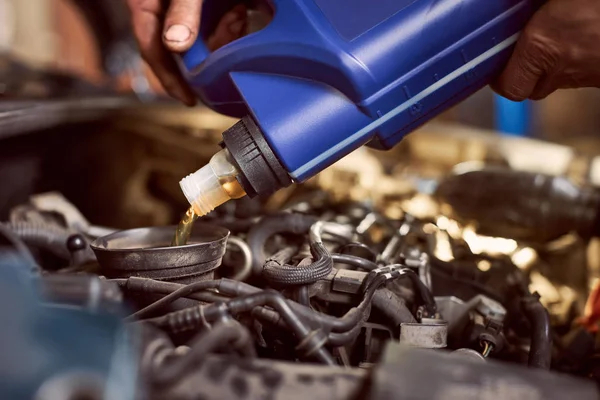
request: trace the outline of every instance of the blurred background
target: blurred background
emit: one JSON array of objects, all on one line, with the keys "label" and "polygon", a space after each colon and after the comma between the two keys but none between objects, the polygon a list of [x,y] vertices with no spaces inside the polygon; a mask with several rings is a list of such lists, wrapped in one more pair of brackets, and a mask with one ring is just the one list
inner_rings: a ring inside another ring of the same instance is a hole
[{"label": "blurred background", "polygon": [[[128,59],[128,53],[133,45],[128,32],[126,7],[123,0],[84,1],[79,0],[0,0],[0,52],[11,55],[22,62],[34,67],[58,69],[99,85],[108,83],[107,71],[114,76],[109,81],[121,90],[129,90],[133,88],[142,93],[146,91],[160,93],[162,88],[144,65],[136,65],[136,60]],[[493,96],[491,90],[485,89],[463,104],[444,115],[444,119],[488,129],[500,128],[520,134],[571,144],[578,144],[585,148],[589,138],[593,143],[600,126],[598,111],[600,104],[600,91],[592,89],[561,91],[540,102],[520,106],[508,105]],[[104,13],[104,17],[92,15],[92,11],[97,9]],[[145,76],[147,83],[134,79],[138,74]],[[521,118],[522,107],[526,109],[529,117]]]}]

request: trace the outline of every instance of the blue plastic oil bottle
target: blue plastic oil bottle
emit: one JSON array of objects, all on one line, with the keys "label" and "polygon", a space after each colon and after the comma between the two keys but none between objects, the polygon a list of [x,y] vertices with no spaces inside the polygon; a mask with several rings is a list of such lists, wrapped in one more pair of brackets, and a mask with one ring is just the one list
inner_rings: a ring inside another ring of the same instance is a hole
[{"label": "blue plastic oil bottle", "polygon": [[[285,185],[285,180],[300,182],[309,178],[362,145],[388,150],[416,128],[486,85],[503,68],[521,31],[542,2],[538,0],[270,0],[274,15],[267,27],[209,53],[202,39],[182,58],[188,79],[202,101],[215,111],[250,121],[251,127],[242,129],[224,140],[229,159],[240,174],[238,180],[249,195],[271,191]],[[203,7],[203,28],[214,26],[215,16],[232,3],[210,0]],[[268,167],[248,167],[242,155],[243,151],[260,153]],[[271,170],[273,184],[255,184],[259,177],[268,175]],[[245,141],[255,142],[249,149],[239,144]]]}]

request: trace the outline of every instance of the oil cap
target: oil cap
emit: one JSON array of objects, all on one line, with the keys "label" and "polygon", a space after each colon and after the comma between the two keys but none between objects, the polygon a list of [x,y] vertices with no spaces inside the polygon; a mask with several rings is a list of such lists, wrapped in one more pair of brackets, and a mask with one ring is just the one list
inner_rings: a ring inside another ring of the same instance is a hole
[{"label": "oil cap", "polygon": [[281,188],[289,186],[292,182],[291,178],[274,153],[265,138],[260,129],[251,117],[247,116],[223,133],[223,139],[221,146],[227,149],[239,172],[238,179],[248,196],[253,197],[260,195],[269,195]]}]

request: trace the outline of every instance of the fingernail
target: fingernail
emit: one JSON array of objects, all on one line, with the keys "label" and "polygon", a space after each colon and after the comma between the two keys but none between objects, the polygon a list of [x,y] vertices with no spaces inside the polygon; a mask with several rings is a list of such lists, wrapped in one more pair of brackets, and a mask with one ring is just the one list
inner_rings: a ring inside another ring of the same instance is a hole
[{"label": "fingernail", "polygon": [[171,26],[166,32],[165,35],[165,40],[173,42],[184,42],[188,40],[191,36],[191,32],[189,28],[180,24]]}]

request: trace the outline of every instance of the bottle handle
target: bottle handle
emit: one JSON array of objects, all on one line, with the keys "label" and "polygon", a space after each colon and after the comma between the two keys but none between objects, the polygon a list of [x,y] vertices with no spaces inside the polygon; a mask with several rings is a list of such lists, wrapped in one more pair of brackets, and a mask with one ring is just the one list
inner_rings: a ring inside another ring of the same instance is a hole
[{"label": "bottle handle", "polygon": [[183,54],[183,58],[185,65],[200,65],[211,53],[204,39],[206,37],[215,30],[220,20],[226,13],[237,5],[248,3],[248,0],[203,0],[201,22],[198,37],[192,46],[187,52]]},{"label": "bottle handle", "polygon": [[189,50],[182,55],[184,65],[199,65],[210,55],[210,51],[205,43],[203,38],[199,35],[196,41]]}]

